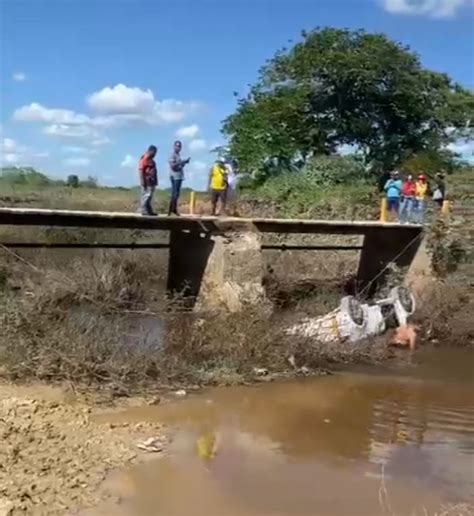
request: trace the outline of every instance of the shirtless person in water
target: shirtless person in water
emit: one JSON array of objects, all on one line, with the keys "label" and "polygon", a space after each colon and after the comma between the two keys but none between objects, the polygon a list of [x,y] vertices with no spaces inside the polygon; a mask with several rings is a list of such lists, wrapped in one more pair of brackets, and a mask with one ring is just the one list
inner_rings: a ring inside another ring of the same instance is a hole
[{"label": "shirtless person in water", "polygon": [[389,345],[400,346],[408,346],[411,352],[415,349],[417,336],[416,332],[417,328],[415,325],[408,323],[409,324],[402,325],[397,328]]}]

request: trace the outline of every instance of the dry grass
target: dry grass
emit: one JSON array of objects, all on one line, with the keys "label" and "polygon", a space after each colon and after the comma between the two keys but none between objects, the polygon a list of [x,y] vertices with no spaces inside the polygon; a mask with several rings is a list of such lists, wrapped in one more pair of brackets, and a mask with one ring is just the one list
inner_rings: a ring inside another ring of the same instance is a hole
[{"label": "dry grass", "polygon": [[[14,380],[39,380],[51,382],[67,382],[77,387],[90,386],[103,386],[117,394],[126,395],[149,385],[223,384],[240,382],[255,378],[254,368],[267,368],[271,374],[295,374],[302,365],[315,369],[329,364],[371,360],[374,355],[372,344],[354,350],[352,346],[324,347],[315,342],[286,336],[284,330],[288,321],[280,311],[270,317],[257,307],[249,307],[240,313],[198,314],[176,309],[176,300],[167,299],[163,281],[158,272],[163,270],[152,253],[107,252],[58,263],[26,259],[6,253],[0,263],[0,292],[2,339],[0,346],[0,360],[2,375]],[[339,297],[337,290],[308,300],[305,309],[314,314],[331,309]],[[292,367],[288,360],[293,355],[297,368]]]}]

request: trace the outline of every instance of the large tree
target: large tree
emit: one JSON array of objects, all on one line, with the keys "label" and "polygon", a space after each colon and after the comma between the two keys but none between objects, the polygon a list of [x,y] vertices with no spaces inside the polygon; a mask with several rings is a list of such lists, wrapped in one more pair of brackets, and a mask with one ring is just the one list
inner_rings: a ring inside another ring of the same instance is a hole
[{"label": "large tree", "polygon": [[247,97],[239,99],[236,112],[224,121],[223,132],[229,139],[230,151],[247,171],[259,169],[268,158],[292,159],[296,156],[304,159],[315,154],[330,154],[343,144],[355,145],[365,156],[368,162],[383,167],[391,167],[413,153],[441,149],[453,135],[453,128],[465,129],[474,118],[474,95],[454,82],[447,75],[422,68],[419,58],[407,47],[392,41],[382,34],[369,34],[365,32],[325,28],[302,34],[302,40],[291,48],[281,50],[261,69],[259,78]]}]

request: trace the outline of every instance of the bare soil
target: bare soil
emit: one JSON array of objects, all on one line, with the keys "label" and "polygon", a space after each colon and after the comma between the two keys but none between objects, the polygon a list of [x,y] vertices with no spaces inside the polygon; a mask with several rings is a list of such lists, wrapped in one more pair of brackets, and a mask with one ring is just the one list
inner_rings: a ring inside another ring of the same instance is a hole
[{"label": "bare soil", "polygon": [[137,448],[138,443],[150,437],[157,437],[165,441],[164,429],[159,423],[109,425],[96,423],[91,419],[95,411],[90,404],[76,400],[68,400],[62,391],[42,386],[22,387],[0,384],[0,516],[33,515],[54,515],[73,514],[80,508],[95,506],[109,496],[98,488],[110,471],[142,460],[148,455]]}]

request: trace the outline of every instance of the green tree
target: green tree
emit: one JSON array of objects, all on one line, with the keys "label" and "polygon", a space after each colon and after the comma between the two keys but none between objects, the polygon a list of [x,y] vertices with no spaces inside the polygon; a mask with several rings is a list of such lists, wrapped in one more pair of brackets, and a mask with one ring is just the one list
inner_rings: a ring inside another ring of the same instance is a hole
[{"label": "green tree", "polygon": [[47,176],[31,167],[7,167],[1,169],[0,181],[4,184],[12,186],[19,186],[21,185],[31,187],[37,187],[48,186],[53,182]]},{"label": "green tree", "polygon": [[448,128],[469,129],[468,121],[474,118],[474,94],[452,81],[448,76],[423,68],[417,55],[401,44],[392,41],[382,34],[369,34],[364,32],[325,28],[302,34],[303,40],[291,48],[281,50],[261,69],[258,82],[253,86],[248,96],[239,100],[236,112],[224,120],[223,131],[229,140],[230,153],[238,159],[243,169],[250,171],[260,170],[269,158],[291,161],[297,156],[305,160],[316,154],[333,154],[341,144],[357,145],[374,171],[397,164],[413,153],[441,149],[450,139]]},{"label": "green tree", "polygon": [[97,178],[91,175],[89,175],[86,179],[81,181],[80,184],[82,186],[88,188],[95,188],[99,187]]},{"label": "green tree", "polygon": [[79,186],[79,177],[76,175],[69,175],[67,178],[67,185],[70,187],[74,188],[78,188]]}]

